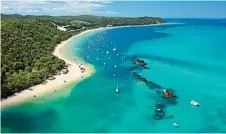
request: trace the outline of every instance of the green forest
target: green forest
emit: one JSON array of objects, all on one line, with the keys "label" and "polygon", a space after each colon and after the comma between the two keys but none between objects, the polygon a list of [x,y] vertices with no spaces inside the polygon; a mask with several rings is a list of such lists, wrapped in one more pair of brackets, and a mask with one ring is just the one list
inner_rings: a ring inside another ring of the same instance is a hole
[{"label": "green forest", "polygon": [[29,87],[33,86],[42,82],[49,77],[57,73],[57,71],[63,69],[65,65],[65,62],[59,59],[52,54],[56,45],[70,37],[72,34],[68,32],[63,32],[58,30],[47,21],[29,20],[2,20],[1,23],[1,87],[1,97],[4,98]]},{"label": "green forest", "polygon": [[[43,82],[50,77],[57,73],[65,67],[65,62],[59,59],[52,54],[56,45],[62,41],[67,39],[73,35],[84,30],[89,29],[100,27],[105,27],[108,25],[118,26],[125,25],[143,25],[161,23],[166,23],[163,19],[159,18],[147,17],[132,18],[122,17],[112,17],[92,16],[88,15],[74,16],[61,16],[57,17],[47,16],[33,16],[29,15],[25,16],[15,14],[11,15],[1,14],[1,82],[1,97],[5,98],[30,87],[39,84]],[[63,26],[67,25],[67,31],[61,31],[56,28],[53,24],[54,23],[59,26]]]},{"label": "green forest", "polygon": [[[88,15],[70,16],[38,16],[26,15],[24,16],[16,14],[10,15],[5,14],[1,14],[2,20],[9,19],[32,19],[49,20],[59,25],[70,25],[70,27],[76,28],[80,28],[83,26],[85,26],[89,28],[104,27],[108,25],[118,26],[129,25],[144,25],[161,23],[165,23],[167,22],[163,19],[158,17],[146,17],[148,16],[142,17],[138,17],[134,18],[130,17],[110,17],[98,16]],[[84,22],[81,26],[81,23],[78,24],[78,21],[82,21]]]}]

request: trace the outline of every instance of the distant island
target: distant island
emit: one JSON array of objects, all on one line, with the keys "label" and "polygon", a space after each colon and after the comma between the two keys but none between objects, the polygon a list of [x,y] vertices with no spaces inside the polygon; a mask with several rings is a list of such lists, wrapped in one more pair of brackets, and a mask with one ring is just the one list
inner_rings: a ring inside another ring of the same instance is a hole
[{"label": "distant island", "polygon": [[153,24],[166,23],[166,21],[160,18],[154,17],[139,17],[135,18],[127,17],[114,17],[92,16],[88,15],[74,16],[36,16],[28,15],[24,16],[16,14],[9,15],[5,14],[1,14],[1,59],[1,94],[1,98],[6,98],[16,93],[29,88],[38,84],[43,83],[48,79],[54,79],[54,75],[62,73],[67,73],[67,66],[64,61],[53,55],[54,48],[63,41],[83,31],[96,28],[103,27],[125,26],[130,25],[149,25]]}]

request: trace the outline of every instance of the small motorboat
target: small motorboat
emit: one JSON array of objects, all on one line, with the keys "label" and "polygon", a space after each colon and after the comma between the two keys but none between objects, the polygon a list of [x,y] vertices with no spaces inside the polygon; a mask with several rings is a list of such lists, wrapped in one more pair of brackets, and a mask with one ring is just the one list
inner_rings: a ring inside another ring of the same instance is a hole
[{"label": "small motorboat", "polygon": [[114,51],[118,50],[117,49],[114,44],[113,52]]},{"label": "small motorboat", "polygon": [[199,106],[201,105],[197,102],[193,100],[192,99],[190,103],[195,106]]},{"label": "small motorboat", "polygon": [[178,127],[178,124],[177,123],[173,123],[173,126]]},{"label": "small motorboat", "polygon": [[159,108],[155,111],[160,112],[163,110],[160,108]]},{"label": "small motorboat", "polygon": [[116,93],[119,93],[120,92],[118,87],[118,83],[117,82]]}]

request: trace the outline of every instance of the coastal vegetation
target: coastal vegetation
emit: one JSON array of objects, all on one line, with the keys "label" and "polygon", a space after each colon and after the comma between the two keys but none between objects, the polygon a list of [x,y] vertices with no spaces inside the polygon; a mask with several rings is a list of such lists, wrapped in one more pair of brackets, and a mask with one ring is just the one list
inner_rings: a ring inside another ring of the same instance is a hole
[{"label": "coastal vegetation", "polygon": [[108,25],[116,26],[135,25],[145,25],[162,23],[166,23],[167,22],[163,19],[158,17],[146,17],[148,16],[142,17],[133,18],[131,17],[111,17],[97,16],[89,15],[69,16],[38,16],[26,15],[24,16],[16,14],[11,15],[3,14],[2,13],[2,17],[3,21],[5,19],[33,19],[48,20],[52,21],[57,24],[61,26],[67,26],[67,29],[74,30],[84,27],[89,28],[105,27]]},{"label": "coastal vegetation", "polygon": [[[89,29],[100,27],[113,26],[136,25],[143,25],[161,23],[166,23],[162,18],[146,17],[133,18],[123,17],[112,17],[92,16],[88,15],[76,16],[61,16],[57,17],[49,16],[33,16],[29,15],[25,16],[15,14],[11,15],[1,14],[1,57],[1,97],[5,98],[30,87],[42,83],[47,79],[52,79],[54,75],[59,73],[62,69],[66,67],[65,62],[59,59],[52,54],[56,45],[62,41],[67,39],[73,35],[78,33],[84,30]],[[67,30],[61,30],[62,28]]]},{"label": "coastal vegetation", "polygon": [[1,23],[1,56],[2,54],[1,63],[1,97],[4,98],[22,90],[43,82],[48,78],[55,74],[59,71],[64,68],[65,62],[59,59],[52,54],[56,45],[70,37],[72,34],[68,32],[65,32],[58,30],[47,21],[29,20],[3,20]]}]

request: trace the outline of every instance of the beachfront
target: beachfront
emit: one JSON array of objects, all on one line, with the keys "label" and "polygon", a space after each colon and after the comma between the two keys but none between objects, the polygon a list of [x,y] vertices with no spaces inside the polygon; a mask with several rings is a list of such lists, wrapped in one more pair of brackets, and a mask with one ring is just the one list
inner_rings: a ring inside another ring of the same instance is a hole
[{"label": "beachfront", "polygon": [[[75,38],[79,36],[81,36],[89,32],[94,32],[94,31],[110,29],[117,28],[129,27],[133,27],[133,25],[129,25],[129,26],[106,27],[102,27],[94,29],[87,30],[80,33],[71,37],[65,41],[63,41],[59,44],[58,44],[53,53],[56,56],[60,59],[64,60],[68,66],[67,69],[68,69],[68,73],[66,74],[62,73],[59,75],[54,75],[55,79],[51,80],[45,80],[48,82],[34,86],[19,93],[17,93],[13,96],[11,96],[1,101],[1,108],[3,108],[11,105],[20,103],[25,102],[25,101],[35,97],[39,97],[45,95],[46,93],[50,93],[55,91],[57,89],[63,87],[72,83],[77,83],[94,74],[95,70],[92,65],[90,65],[86,63],[82,63],[81,59],[76,61],[76,62],[65,57],[63,50],[65,46]],[[81,67],[80,69],[81,64],[86,70],[83,74],[81,71]],[[165,24],[152,24],[152,26],[156,25],[160,25],[175,24],[173,23],[167,23]],[[136,25],[136,27],[143,26],[151,26],[149,25]],[[78,58],[76,57],[76,59],[80,59]],[[178,23],[174,23],[176,24],[178,24]],[[33,90],[28,90],[31,89]]]},{"label": "beachfront", "polygon": [[[85,34],[85,33],[93,31],[94,30],[89,30],[82,32],[79,34],[72,37],[65,41],[63,41],[59,44],[57,46],[54,52],[52,53],[60,59],[64,60],[68,66],[67,69],[68,69],[68,73],[64,74],[65,73],[58,74],[60,75],[54,75],[55,79],[51,80],[45,80],[48,82],[31,87],[28,89],[24,90],[21,92],[7,98],[1,101],[1,108],[4,108],[8,106],[20,103],[25,102],[25,101],[35,97],[39,97],[44,95],[47,93],[55,92],[56,90],[61,88],[72,83],[77,83],[86,78],[87,78],[93,74],[95,70],[94,70],[93,66],[90,65],[86,63],[82,63],[81,61],[76,61],[76,64],[75,62],[70,60],[65,57],[63,52],[62,51],[67,44],[74,38],[81,35]],[[82,72],[81,67],[85,68],[86,71]],[[33,90],[29,90],[29,89],[31,89]]]},{"label": "beachfront", "polygon": [[224,36],[226,32],[226,21],[224,12],[226,8],[226,3],[220,2],[137,2],[100,1],[90,2],[64,1],[31,1],[15,1],[11,2],[6,0],[2,2],[1,27],[1,107],[1,133],[8,133],[219,133],[226,132],[226,104],[221,102],[226,102],[226,52],[226,40]]}]

